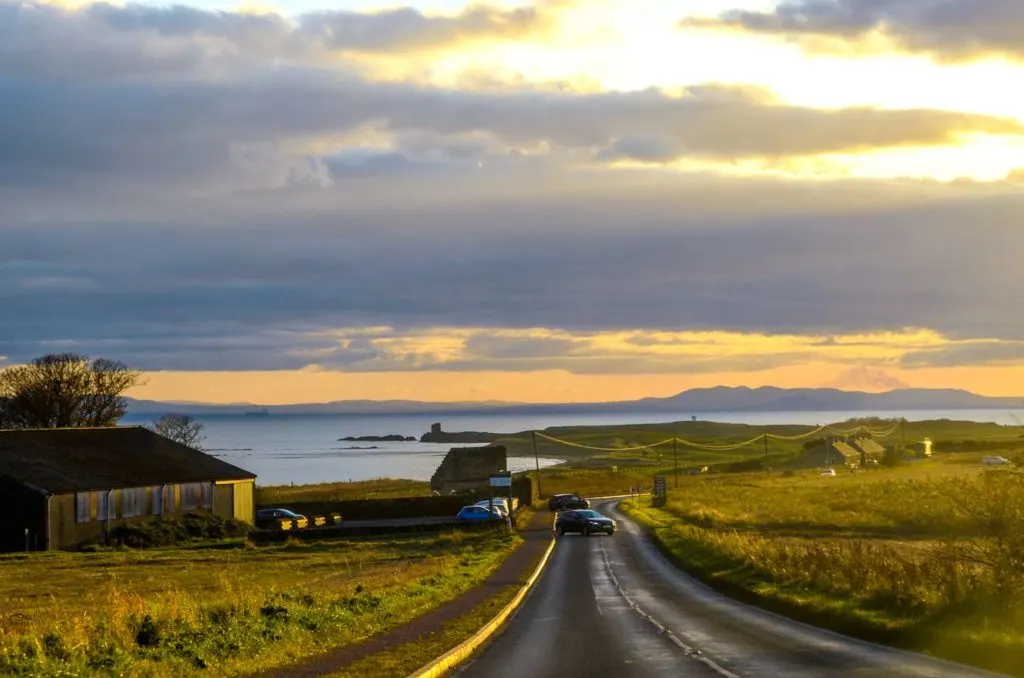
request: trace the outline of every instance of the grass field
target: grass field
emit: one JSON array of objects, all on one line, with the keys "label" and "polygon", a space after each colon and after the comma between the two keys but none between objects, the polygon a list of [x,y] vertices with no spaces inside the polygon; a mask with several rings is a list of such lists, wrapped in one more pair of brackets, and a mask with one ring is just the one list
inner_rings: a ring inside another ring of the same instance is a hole
[{"label": "grass field", "polygon": [[626,510],[651,531],[659,543],[681,566],[731,594],[808,621],[847,633],[1024,676],[1024,539],[1024,476],[1013,470],[986,471],[977,464],[979,453],[958,453],[942,459],[919,462],[902,468],[821,478],[813,471],[786,477],[743,475],[686,479],[663,509],[653,509],[647,499],[624,503]]},{"label": "grass field", "polygon": [[356,499],[373,499],[420,496],[429,496],[431,491],[428,483],[424,481],[384,478],[362,481],[326,483],[306,485],[291,485],[256,487],[255,501],[258,506],[287,505],[293,502],[319,502],[342,501]]},{"label": "grass field", "polygon": [[48,676],[87,675],[174,676],[203,672],[218,675],[234,675],[290,662],[328,649],[349,644],[402,623],[454,597],[484,579],[518,543],[518,538],[488,533],[449,533],[438,536],[338,541],[253,548],[251,544],[224,544],[218,548],[104,552],[84,554],[48,553],[0,556],[0,596],[6,602],[0,610],[0,675]]}]

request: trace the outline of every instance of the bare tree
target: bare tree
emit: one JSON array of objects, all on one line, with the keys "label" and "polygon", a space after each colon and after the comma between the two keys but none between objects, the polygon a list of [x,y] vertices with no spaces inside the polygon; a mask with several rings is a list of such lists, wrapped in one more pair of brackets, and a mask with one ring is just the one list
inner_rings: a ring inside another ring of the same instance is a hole
[{"label": "bare tree", "polygon": [[141,382],[141,372],[131,369],[119,362],[103,359],[92,359],[82,355],[65,353],[45,355],[26,364],[12,367],[0,372],[0,400],[5,403],[3,418],[6,426],[18,428],[60,428],[116,425],[126,412],[127,402],[122,393]]},{"label": "bare tree", "polygon": [[184,445],[197,449],[201,449],[200,444],[206,438],[203,434],[204,425],[188,415],[173,413],[164,415],[153,422],[150,428],[158,434]]}]

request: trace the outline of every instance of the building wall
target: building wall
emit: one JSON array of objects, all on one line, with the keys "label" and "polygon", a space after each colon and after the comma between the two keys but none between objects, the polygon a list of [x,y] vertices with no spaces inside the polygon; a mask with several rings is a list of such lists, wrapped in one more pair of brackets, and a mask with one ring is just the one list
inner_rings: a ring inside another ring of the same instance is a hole
[{"label": "building wall", "polygon": [[[51,549],[74,549],[90,543],[102,542],[110,530],[125,524],[140,524],[166,517],[177,517],[190,512],[210,512],[227,518],[236,517],[236,490],[243,499],[248,496],[249,516],[246,522],[252,523],[252,495],[253,481],[249,480],[236,485],[207,483],[197,484],[171,484],[150,487],[95,491],[87,493],[70,493],[53,496],[50,502],[51,530]],[[126,500],[126,494],[138,490],[133,504]],[[80,520],[80,509],[88,511],[88,519]],[[131,506],[135,506],[133,511],[126,511]],[[107,501],[107,511],[102,510]]]},{"label": "building wall", "polygon": [[214,488],[213,513],[221,517],[230,518],[234,518],[234,495],[233,486],[229,484],[223,484],[217,483]]},{"label": "building wall", "polygon": [[47,548],[46,525],[46,499],[45,495],[9,478],[0,477],[0,543],[0,552],[26,551],[26,539],[25,530],[29,529],[28,550],[43,550]]},{"label": "building wall", "polygon": [[[222,509],[216,502],[215,509],[218,515],[229,517],[254,525],[255,521],[254,496],[254,481],[250,479],[238,481],[218,481],[216,488],[218,502],[221,496],[225,497],[225,505]],[[230,502],[226,501],[230,496]]]}]

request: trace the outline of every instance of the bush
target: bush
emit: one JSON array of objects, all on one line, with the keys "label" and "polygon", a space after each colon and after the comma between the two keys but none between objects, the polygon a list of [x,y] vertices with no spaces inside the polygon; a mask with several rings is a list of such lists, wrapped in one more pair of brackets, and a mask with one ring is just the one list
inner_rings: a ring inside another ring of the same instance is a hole
[{"label": "bush", "polygon": [[211,514],[188,513],[181,517],[154,521],[148,523],[120,525],[110,532],[109,541],[113,544],[135,548],[147,548],[173,545],[193,541],[205,541],[247,536],[250,527],[244,522]]}]

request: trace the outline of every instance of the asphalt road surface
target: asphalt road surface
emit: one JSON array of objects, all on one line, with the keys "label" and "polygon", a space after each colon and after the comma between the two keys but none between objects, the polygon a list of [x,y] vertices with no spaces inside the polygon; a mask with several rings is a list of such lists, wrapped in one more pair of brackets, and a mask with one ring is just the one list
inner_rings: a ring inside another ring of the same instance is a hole
[{"label": "asphalt road surface", "polygon": [[545,570],[522,607],[498,637],[459,671],[464,678],[570,678],[581,676],[604,678],[770,677],[903,678],[972,678],[998,675],[920,655],[879,646],[795,622],[722,596],[676,569],[643,535],[637,526],[615,510],[613,500],[594,507],[617,520],[620,529],[614,537],[561,536]]}]

